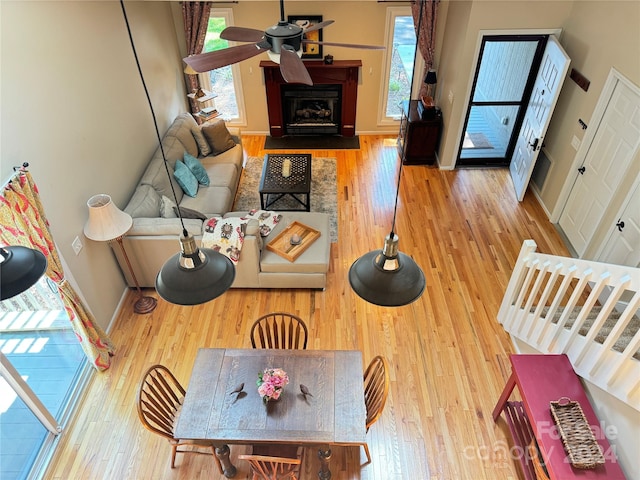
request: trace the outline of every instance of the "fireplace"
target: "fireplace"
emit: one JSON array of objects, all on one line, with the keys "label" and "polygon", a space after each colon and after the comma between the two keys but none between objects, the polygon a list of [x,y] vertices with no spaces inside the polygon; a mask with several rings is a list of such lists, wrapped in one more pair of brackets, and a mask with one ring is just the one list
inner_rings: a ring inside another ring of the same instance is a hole
[{"label": "fireplace", "polygon": [[282,78],[278,64],[270,61],[261,61],[260,66],[264,71],[270,133],[274,137],[281,137],[285,135],[340,135],[348,137],[355,137],[358,75],[361,64],[359,60],[337,60],[330,64],[326,64],[320,61],[306,61],[305,65],[313,81],[313,86],[286,83]]},{"label": "fireplace", "polygon": [[340,112],[342,92],[342,87],[339,83],[334,85],[316,85],[312,86],[296,85],[283,85],[282,90],[284,135],[339,135],[341,117]]}]

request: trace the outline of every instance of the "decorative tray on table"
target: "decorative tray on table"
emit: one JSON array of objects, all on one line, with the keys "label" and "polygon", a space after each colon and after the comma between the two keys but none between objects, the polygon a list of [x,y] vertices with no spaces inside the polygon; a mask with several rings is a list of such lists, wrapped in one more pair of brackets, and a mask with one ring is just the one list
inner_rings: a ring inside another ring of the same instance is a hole
[{"label": "decorative tray on table", "polygon": [[292,262],[296,260],[322,233],[295,220],[281,232],[270,242],[266,246],[267,249],[275,253]]},{"label": "decorative tray on table", "polygon": [[577,468],[586,469],[592,468],[605,463],[604,457],[581,407],[579,402],[570,400],[569,398],[563,397],[558,400],[550,402],[551,413],[560,433],[563,444],[568,455],[571,465]]}]

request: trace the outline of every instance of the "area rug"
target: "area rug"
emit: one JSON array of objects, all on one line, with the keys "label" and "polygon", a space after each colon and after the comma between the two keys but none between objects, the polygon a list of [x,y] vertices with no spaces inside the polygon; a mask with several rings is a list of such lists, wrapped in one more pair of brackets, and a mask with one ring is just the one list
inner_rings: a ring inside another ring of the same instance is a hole
[{"label": "area rug", "polygon": [[283,150],[290,149],[330,149],[334,150],[347,149],[360,149],[359,136],[349,137],[345,137],[337,135],[310,135],[308,136],[292,136],[276,137],[266,136],[264,149],[274,149]]},{"label": "area rug", "polygon": [[[337,213],[337,189],[336,158],[312,157],[312,176],[310,202],[311,201],[311,212],[323,212],[330,215],[330,228],[331,242],[337,242],[338,238]],[[233,208],[234,212],[260,208],[260,199],[258,190],[264,161],[263,157],[248,157],[241,178]],[[300,205],[294,200],[287,196],[275,202],[272,208],[276,210],[299,210]]]},{"label": "area rug", "polygon": [[494,149],[493,145],[489,142],[483,133],[471,133],[465,132],[465,135],[463,143],[463,148],[468,149]]}]

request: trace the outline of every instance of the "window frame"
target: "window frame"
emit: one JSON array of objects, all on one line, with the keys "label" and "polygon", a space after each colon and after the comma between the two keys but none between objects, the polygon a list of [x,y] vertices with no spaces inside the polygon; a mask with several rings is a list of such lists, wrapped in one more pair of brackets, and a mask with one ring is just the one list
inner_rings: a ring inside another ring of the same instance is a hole
[{"label": "window frame", "polygon": [[[231,126],[246,127],[246,114],[242,84],[241,72],[238,62],[231,65],[236,102],[238,109],[238,117],[230,119],[225,118],[226,123]],[[211,8],[210,17],[219,17],[224,18],[226,27],[234,25],[233,12],[232,8]],[[209,72],[199,73],[199,80],[204,89],[214,91],[211,85],[211,80]],[[238,45],[238,42],[229,41],[229,46],[233,46]],[[223,119],[224,117],[224,112],[221,112]]]},{"label": "window frame", "polygon": [[[391,63],[393,55],[393,44],[395,24],[396,17],[400,17],[407,16],[412,17],[411,6],[393,6],[387,8],[386,12],[385,29],[385,44],[387,47],[384,52],[382,70],[382,76],[380,84],[380,92],[379,97],[380,101],[378,109],[378,126],[387,126],[396,125],[400,120],[402,116],[387,116],[386,111],[389,89],[389,80],[391,68]],[[419,93],[422,73],[425,67],[425,63],[422,55],[418,54],[415,60],[412,75],[414,82],[411,89],[411,98],[416,98]]]}]

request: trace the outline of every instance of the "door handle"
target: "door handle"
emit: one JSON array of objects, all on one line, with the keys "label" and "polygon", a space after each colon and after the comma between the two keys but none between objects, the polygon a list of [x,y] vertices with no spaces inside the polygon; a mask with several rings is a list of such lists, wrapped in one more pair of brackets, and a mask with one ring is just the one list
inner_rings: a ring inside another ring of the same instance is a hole
[{"label": "door handle", "polygon": [[578,172],[582,175],[585,173],[586,169],[583,165],[582,167],[578,168]]},{"label": "door handle", "polygon": [[625,226],[625,222],[619,219],[616,225],[619,231],[620,231],[621,233]]},{"label": "door handle", "polygon": [[529,143],[529,146],[531,146],[533,151],[536,151],[540,139],[538,138],[536,138],[533,143]]}]

